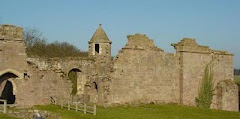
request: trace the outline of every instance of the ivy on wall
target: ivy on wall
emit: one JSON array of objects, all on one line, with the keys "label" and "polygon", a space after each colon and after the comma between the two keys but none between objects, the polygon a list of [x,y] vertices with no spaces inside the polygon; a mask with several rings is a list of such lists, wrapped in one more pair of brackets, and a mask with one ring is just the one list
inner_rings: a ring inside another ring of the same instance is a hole
[{"label": "ivy on wall", "polygon": [[210,64],[208,65],[207,65],[205,69],[203,78],[201,82],[200,88],[199,89],[198,98],[196,98],[196,103],[197,107],[204,108],[210,108],[211,102],[212,104],[213,92],[213,77],[212,68]]}]

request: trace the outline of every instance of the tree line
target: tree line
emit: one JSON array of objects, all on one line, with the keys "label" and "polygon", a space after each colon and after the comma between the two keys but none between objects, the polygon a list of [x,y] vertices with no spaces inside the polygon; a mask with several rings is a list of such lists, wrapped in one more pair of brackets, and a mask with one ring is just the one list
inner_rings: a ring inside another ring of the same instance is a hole
[{"label": "tree line", "polygon": [[55,57],[84,57],[88,56],[88,52],[82,51],[75,46],[69,43],[65,42],[60,42],[56,41],[51,43],[48,43],[47,38],[45,38],[39,30],[35,28],[26,28],[23,33],[23,37],[25,45],[26,45],[26,52],[28,56],[35,56],[52,58]]},{"label": "tree line", "polygon": [[240,76],[240,68],[238,69],[234,69],[234,75],[236,75]]}]

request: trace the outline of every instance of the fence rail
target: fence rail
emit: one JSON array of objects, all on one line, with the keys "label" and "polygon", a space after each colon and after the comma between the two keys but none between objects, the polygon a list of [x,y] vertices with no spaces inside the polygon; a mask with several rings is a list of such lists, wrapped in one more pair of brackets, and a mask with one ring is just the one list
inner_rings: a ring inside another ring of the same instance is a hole
[{"label": "fence rail", "polygon": [[76,101],[74,102],[67,98],[55,98],[51,97],[50,103],[61,107],[61,108],[65,108],[69,110],[81,111],[85,113],[83,114],[90,113],[94,115],[96,115],[96,109],[97,111],[96,104],[91,105],[87,105],[86,103]]}]

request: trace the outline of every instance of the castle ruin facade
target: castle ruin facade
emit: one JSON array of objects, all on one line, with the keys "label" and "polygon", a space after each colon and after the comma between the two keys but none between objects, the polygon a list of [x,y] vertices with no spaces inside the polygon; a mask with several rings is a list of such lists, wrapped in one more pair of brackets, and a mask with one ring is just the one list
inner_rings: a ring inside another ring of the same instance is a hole
[{"label": "castle ruin facade", "polygon": [[99,27],[93,35],[89,42],[89,53],[88,57],[49,58],[28,57],[25,52],[25,47],[23,39],[22,28],[12,25],[0,25],[0,75],[1,89],[0,87],[1,98],[7,99],[9,104],[14,104],[20,106],[28,106],[46,104],[50,101],[51,97],[66,98],[71,98],[72,84],[68,76],[71,71],[77,73],[77,91],[76,96],[81,98],[84,101],[106,106],[116,105],[148,103],[174,103],[192,106],[196,106],[196,99],[198,98],[201,85],[208,67],[212,74],[213,94],[211,108],[232,111],[238,111],[238,88],[233,79],[233,54],[223,51],[212,50],[207,46],[198,45],[194,39],[190,38],[184,38],[178,43],[171,45],[176,49],[176,53],[167,53],[155,46],[154,42],[145,35],[140,34],[130,35],[127,36],[128,40],[127,44],[121,49],[115,57],[111,57],[111,42],[100,24]]}]

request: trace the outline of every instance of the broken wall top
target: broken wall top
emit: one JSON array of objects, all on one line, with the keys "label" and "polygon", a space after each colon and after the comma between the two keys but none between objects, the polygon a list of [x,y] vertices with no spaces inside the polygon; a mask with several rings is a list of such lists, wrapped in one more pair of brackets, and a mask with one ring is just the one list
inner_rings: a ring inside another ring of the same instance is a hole
[{"label": "broken wall top", "polygon": [[0,39],[5,39],[18,40],[22,40],[23,36],[23,29],[20,27],[18,27],[13,25],[9,25],[3,24],[5,25],[0,25]]},{"label": "broken wall top", "polygon": [[234,55],[230,53],[229,53],[226,51],[215,50],[211,50],[208,46],[202,46],[197,44],[195,39],[191,38],[183,38],[181,41],[176,44],[170,44],[175,48],[177,52],[186,52],[197,53],[201,53],[212,54],[210,53],[221,55]]},{"label": "broken wall top", "polygon": [[137,34],[133,35],[129,35],[127,36],[128,40],[128,42],[123,49],[134,49],[147,50],[151,50],[164,51],[161,49],[156,46],[155,45],[153,41],[154,40],[149,39],[145,34]]}]

